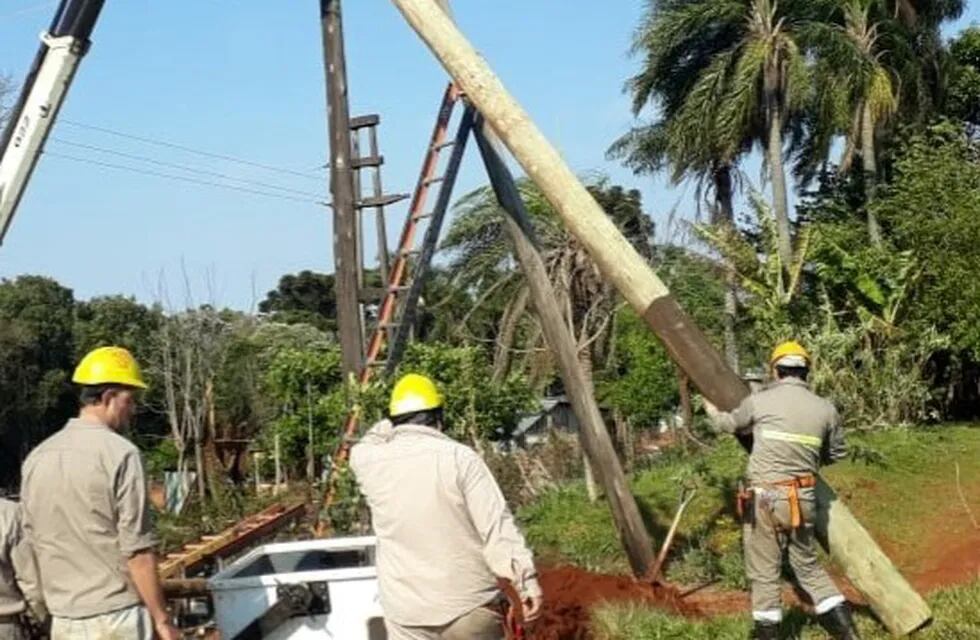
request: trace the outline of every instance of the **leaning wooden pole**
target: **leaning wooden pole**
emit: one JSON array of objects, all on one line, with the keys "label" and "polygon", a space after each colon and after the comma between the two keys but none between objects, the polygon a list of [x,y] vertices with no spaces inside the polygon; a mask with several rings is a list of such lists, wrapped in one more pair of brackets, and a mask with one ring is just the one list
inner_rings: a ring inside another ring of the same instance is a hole
[{"label": "leaning wooden pole", "polygon": [[532,301],[546,341],[557,362],[559,373],[576,416],[580,422],[579,437],[587,459],[604,491],[619,535],[634,574],[638,578],[646,576],[653,566],[653,545],[597,404],[592,386],[579,365],[578,346],[562,314],[543,261],[539,253],[527,213],[514,180],[489,136],[484,134],[483,119],[479,118],[474,131],[484,163],[498,202],[507,214],[504,224],[513,243],[515,255],[528,284]]},{"label": "leaning wooden pole", "polygon": [[[648,575],[653,561],[653,545],[597,404],[591,382],[584,375],[579,365],[577,344],[563,317],[545,266],[538,250],[534,230],[513,177],[502,158],[499,140],[482,117],[477,117],[473,130],[484,164],[499,204],[506,214],[505,225],[514,246],[515,255],[528,283],[528,288],[547,343],[555,355],[560,375],[580,426],[579,438],[590,468],[594,468],[604,489],[613,519],[634,574],[638,578]],[[452,15],[448,0],[434,0],[440,8],[451,19]]]},{"label": "leaning wooden pole", "polygon": [[[567,226],[589,252],[598,267],[659,336],[674,359],[706,397],[722,409],[733,409],[749,391],[673,298],[664,284],[624,237],[484,61],[433,0],[391,0],[425,42],[554,207]],[[818,524],[818,531],[831,554],[892,633],[907,634],[927,623],[932,615],[922,598],[915,592],[831,489],[823,482],[818,491],[827,514]]]}]

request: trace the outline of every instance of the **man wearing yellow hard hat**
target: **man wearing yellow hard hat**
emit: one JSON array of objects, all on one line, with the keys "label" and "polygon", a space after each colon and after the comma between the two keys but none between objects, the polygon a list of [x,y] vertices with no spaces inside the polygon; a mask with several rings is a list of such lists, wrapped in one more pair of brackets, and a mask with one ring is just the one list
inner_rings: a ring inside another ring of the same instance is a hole
[{"label": "man wearing yellow hard hat", "polygon": [[170,623],[157,571],[154,550],[158,542],[151,525],[142,461],[138,448],[121,434],[136,413],[138,394],[146,388],[139,366],[128,350],[118,347],[102,347],[89,352],[76,367],[72,380],[79,387],[80,414],[32,451],[23,464],[21,493],[25,529],[36,554],[45,601],[52,616],[51,639],[119,637],[131,640],[150,640],[155,635],[163,640],[175,640],[181,636]]},{"label": "man wearing yellow hard hat", "polygon": [[489,469],[476,453],[443,433],[443,398],[432,379],[416,374],[407,374],[398,381],[391,396],[388,419],[377,424],[352,448],[350,464],[372,513],[373,527],[378,540],[377,565],[381,599],[389,640],[500,640],[505,637],[504,625],[509,613],[506,601],[499,588],[497,578],[510,579],[521,597],[524,621],[531,622],[539,616],[543,599],[532,556]]},{"label": "man wearing yellow hard hat", "polygon": [[769,361],[774,382],[766,388],[749,396],[731,413],[720,412],[707,402],[706,408],[715,426],[728,433],[753,435],[754,443],[748,465],[748,487],[738,492],[738,509],[743,521],[743,538],[746,572],[751,582],[754,637],[760,640],[778,639],[781,619],[781,571],[784,553],[788,553],[789,561],[798,582],[811,598],[820,623],[836,640],[857,640],[858,636],[844,598],[818,562],[814,542],[814,523],[816,505],[813,489],[819,468],[843,458],[846,452],[839,415],[833,404],[813,393],[807,383],[811,359],[805,348],[796,341],[786,341],[775,347]]}]

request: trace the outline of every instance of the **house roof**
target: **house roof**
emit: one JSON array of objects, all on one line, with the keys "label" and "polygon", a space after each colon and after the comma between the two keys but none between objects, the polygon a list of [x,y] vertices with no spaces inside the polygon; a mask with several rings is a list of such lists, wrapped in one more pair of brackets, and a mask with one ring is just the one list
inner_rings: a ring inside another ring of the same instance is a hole
[{"label": "house roof", "polygon": [[523,416],[514,431],[512,436],[519,436],[524,434],[540,422],[540,420],[553,411],[557,406],[570,404],[567,396],[563,395],[547,397],[540,400],[540,409],[536,412]]}]

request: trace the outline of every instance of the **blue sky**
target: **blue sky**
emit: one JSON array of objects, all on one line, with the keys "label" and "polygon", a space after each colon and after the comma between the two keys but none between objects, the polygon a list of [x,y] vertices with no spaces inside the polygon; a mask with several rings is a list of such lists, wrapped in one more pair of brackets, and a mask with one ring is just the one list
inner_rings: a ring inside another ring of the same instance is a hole
[{"label": "blue sky", "polygon": [[[57,126],[0,253],[0,277],[32,272],[57,278],[82,298],[111,293],[131,294],[146,302],[159,298],[162,279],[174,304],[184,302],[183,272],[192,284],[194,301],[250,309],[284,273],[305,269],[332,271],[330,211],[312,202],[326,196],[326,175],[318,170],[326,158],[325,104],[317,1],[197,0],[189,1],[109,0]],[[682,216],[693,213],[692,188],[670,189],[661,178],[636,177],[604,157],[607,146],[633,122],[622,86],[637,64],[626,55],[631,34],[644,7],[643,0],[457,0],[453,3],[458,23],[576,172],[604,172],[623,185],[642,189],[647,211],[661,224],[675,207]],[[347,0],[344,4],[352,114],[380,112],[385,185],[391,191],[411,191],[445,80],[444,73],[388,0]],[[33,0],[0,0],[0,70],[20,79],[34,56],[38,33],[48,24],[56,3]],[[300,202],[202,186],[80,163],[57,154],[268,191],[257,183],[287,188]],[[115,136],[78,125],[102,127],[284,169],[272,172]],[[240,178],[235,182],[95,151],[82,144]],[[468,153],[455,195],[483,184],[477,153]],[[389,236],[398,235],[405,205],[390,212]],[[949,32],[980,19],[979,2]]]}]

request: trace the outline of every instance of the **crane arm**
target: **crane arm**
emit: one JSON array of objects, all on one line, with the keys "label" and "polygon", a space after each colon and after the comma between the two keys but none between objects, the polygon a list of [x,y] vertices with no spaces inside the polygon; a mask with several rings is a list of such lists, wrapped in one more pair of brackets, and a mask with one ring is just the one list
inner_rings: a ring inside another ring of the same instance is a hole
[{"label": "crane arm", "polygon": [[0,141],[0,243],[2,243],[51,129],[65,98],[81,59],[91,46],[90,37],[105,0],[61,0],[49,30],[41,34],[41,44]]}]

